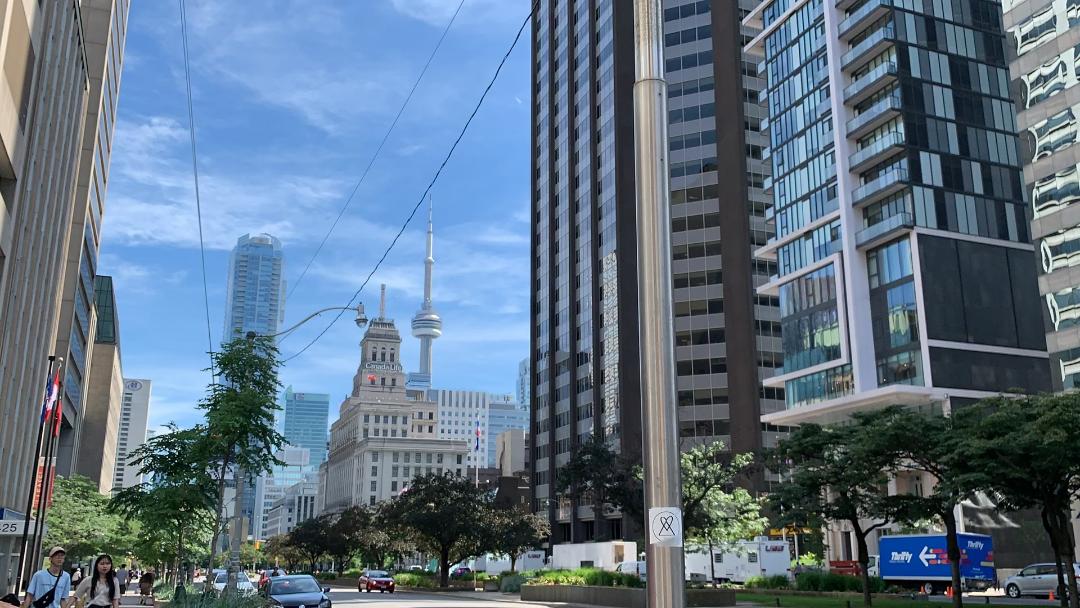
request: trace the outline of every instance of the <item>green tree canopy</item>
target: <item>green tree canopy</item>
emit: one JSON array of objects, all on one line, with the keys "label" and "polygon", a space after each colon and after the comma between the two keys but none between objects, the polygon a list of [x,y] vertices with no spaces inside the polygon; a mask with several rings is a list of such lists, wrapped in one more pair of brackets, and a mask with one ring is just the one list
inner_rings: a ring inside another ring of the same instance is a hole
[{"label": "green tree canopy", "polygon": [[525,513],[516,508],[494,511],[493,518],[491,548],[494,552],[509,555],[511,566],[511,572],[515,570],[517,558],[521,553],[537,547],[549,537],[550,533],[549,523],[545,515],[530,513]]},{"label": "green tree canopy", "polygon": [[75,562],[85,561],[101,553],[109,553],[118,559],[134,553],[139,530],[125,521],[123,517],[109,509],[109,497],[99,493],[96,484],[84,476],[76,475],[69,478],[57,477],[55,481],[53,500],[48,512],[48,523],[43,546],[62,546],[66,548],[70,559]]}]

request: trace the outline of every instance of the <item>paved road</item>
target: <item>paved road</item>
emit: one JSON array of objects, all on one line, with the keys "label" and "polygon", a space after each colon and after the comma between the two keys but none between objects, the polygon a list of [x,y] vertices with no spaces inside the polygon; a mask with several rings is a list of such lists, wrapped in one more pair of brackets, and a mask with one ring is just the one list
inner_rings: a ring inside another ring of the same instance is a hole
[{"label": "paved road", "polygon": [[534,607],[541,608],[548,605],[535,603],[524,603],[498,593],[480,594],[464,592],[429,594],[399,591],[393,594],[363,593],[336,588],[329,594],[335,608],[486,608],[515,608]]}]

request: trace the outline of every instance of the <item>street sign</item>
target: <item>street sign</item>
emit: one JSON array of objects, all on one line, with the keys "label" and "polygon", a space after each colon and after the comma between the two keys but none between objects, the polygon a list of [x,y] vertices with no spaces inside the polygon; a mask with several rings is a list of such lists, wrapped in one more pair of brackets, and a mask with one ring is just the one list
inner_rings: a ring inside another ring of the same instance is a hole
[{"label": "street sign", "polygon": [[[5,520],[0,522],[0,536],[22,536],[24,529],[24,521],[20,520]],[[33,534],[35,530],[36,520],[31,520],[28,533]],[[49,526],[45,525],[43,530],[47,532]]]},{"label": "street sign", "polygon": [[682,513],[679,507],[658,507],[649,509],[649,524],[650,544],[671,547],[683,547]]}]

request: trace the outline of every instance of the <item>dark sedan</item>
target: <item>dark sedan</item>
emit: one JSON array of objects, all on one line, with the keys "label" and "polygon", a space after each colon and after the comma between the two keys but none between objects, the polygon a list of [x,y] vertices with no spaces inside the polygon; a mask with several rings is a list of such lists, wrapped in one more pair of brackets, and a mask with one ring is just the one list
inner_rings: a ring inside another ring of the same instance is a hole
[{"label": "dark sedan", "polygon": [[328,596],[329,587],[322,588],[312,575],[288,575],[270,578],[262,588],[262,592],[269,600],[271,605],[284,608],[332,608],[332,603]]},{"label": "dark sedan", "polygon": [[392,577],[386,571],[378,570],[366,570],[358,580],[358,591],[363,592],[370,592],[374,591],[394,593],[395,589],[395,583]]}]

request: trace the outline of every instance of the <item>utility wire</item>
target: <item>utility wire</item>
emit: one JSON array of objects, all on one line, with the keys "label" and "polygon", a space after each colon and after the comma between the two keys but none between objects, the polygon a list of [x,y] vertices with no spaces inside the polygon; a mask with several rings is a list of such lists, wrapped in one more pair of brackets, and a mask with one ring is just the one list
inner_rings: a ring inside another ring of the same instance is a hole
[{"label": "utility wire", "polygon": [[[293,283],[286,296],[286,301],[297,288],[304,278],[351,203],[379,156],[432,62],[466,0],[461,0],[443,31],[431,53],[404,100],[361,175],[333,222],[297,279]],[[282,340],[290,334],[281,337]]]},{"label": "utility wire", "polygon": [[[426,199],[463,138],[521,37],[523,32],[534,16],[538,2],[536,2],[522,23],[509,48],[501,59],[496,69],[477,102],[435,173],[402,225],[375,265],[350,299],[345,308],[352,308],[356,300],[386,259]],[[301,355],[326,334],[329,330],[342,316],[345,310],[339,311],[332,321],[313,339],[297,352],[281,361],[287,362]]]},{"label": "utility wire", "polygon": [[210,361],[210,369],[212,380],[216,383],[216,375],[212,353],[214,351],[208,293],[205,249],[202,218],[197,155],[195,118],[193,108],[190,65],[185,0],[179,0],[186,92],[186,98],[191,148],[192,167],[194,182],[197,222],[198,226],[201,268],[208,341]]}]

